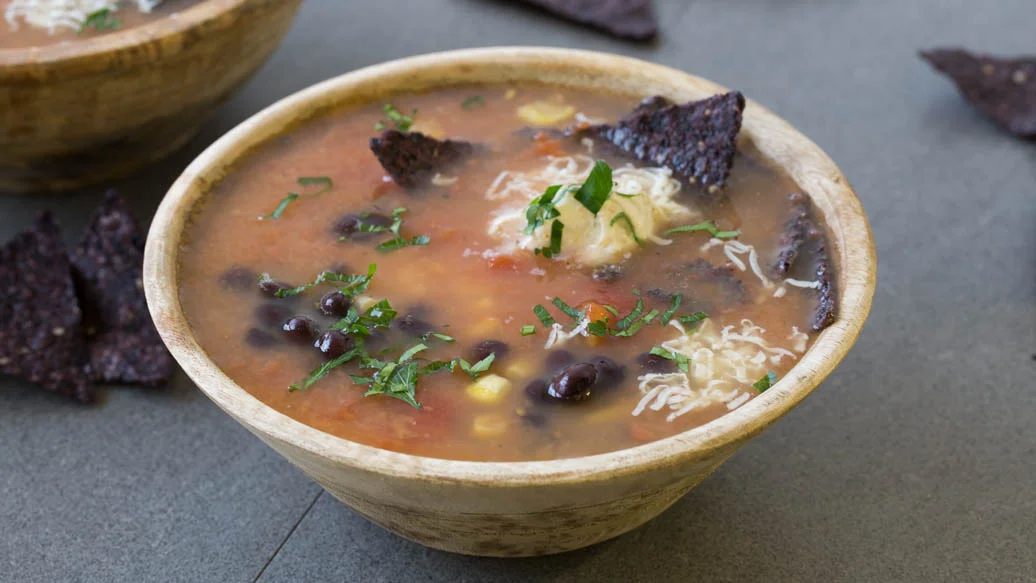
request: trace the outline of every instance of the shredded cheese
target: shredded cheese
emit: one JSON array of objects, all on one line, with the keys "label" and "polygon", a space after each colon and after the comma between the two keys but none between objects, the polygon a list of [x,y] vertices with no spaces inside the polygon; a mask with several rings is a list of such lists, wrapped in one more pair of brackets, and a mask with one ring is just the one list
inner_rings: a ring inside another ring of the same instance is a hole
[{"label": "shredded cheese", "polygon": [[660,345],[668,351],[683,354],[691,361],[688,372],[642,374],[638,379],[638,388],[642,396],[632,413],[636,417],[646,410],[659,411],[666,407],[671,411],[665,421],[670,422],[691,411],[715,404],[725,404],[731,410],[740,406],[751,398],[752,384],[764,375],[772,365],[780,364],[785,358],[796,359],[806,348],[809,337],[794,326],[790,337],[792,350],[770,344],[765,338],[766,330],[747,319],[742,319],[738,325],[727,325],[720,328],[710,320],[705,321],[698,329],[689,333],[676,320],[670,323],[680,334]]},{"label": "shredded cheese", "polygon": [[[595,216],[567,192],[555,206],[565,227],[560,250],[576,262],[591,266],[617,262],[626,258],[645,241],[664,246],[673,242],[658,236],[658,232],[675,220],[692,220],[698,213],[675,201],[681,187],[668,168],[638,168],[628,165],[613,170],[614,191]],[[509,254],[541,248],[549,244],[551,226],[549,222],[529,234],[522,233],[526,223],[525,211],[528,203],[543,193],[547,187],[557,184],[575,185],[586,181],[596,161],[589,156],[579,154],[572,156],[551,156],[545,166],[534,172],[505,171],[498,175],[485,194],[486,199],[508,201],[492,215],[487,232],[501,243],[500,252]],[[584,144],[589,151],[594,145],[590,142]]]},{"label": "shredded cheese", "polygon": [[[19,29],[19,19],[32,27],[48,30],[52,34],[63,28],[78,31],[90,15],[101,10],[116,11],[122,2],[118,0],[11,0],[5,11],[5,18],[13,31]],[[141,12],[148,13],[164,0],[131,0]]]}]

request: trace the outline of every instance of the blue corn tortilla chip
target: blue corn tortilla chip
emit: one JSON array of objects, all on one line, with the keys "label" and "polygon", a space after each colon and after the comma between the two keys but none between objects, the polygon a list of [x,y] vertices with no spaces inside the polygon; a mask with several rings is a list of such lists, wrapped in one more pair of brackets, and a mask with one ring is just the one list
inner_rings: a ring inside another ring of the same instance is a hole
[{"label": "blue corn tortilla chip", "polygon": [[920,51],[920,56],[938,71],[944,73],[953,80],[962,96],[978,110],[1011,133],[1030,139],[1036,138],[1036,57],[1002,58],[986,55],[973,54],[957,48]]},{"label": "blue corn tortilla chip", "polygon": [[36,222],[0,249],[0,373],[25,379],[35,383],[47,390],[83,403],[90,403],[97,399],[88,364],[88,354],[83,332],[82,319],[66,249],[58,226],[51,212],[43,212]]},{"label": "blue corn tortilla chip", "polygon": [[744,95],[735,91],[702,100],[679,105],[657,96],[649,98],[615,124],[603,124],[582,129],[579,133],[607,141],[621,151],[641,161],[667,167],[692,183],[699,183],[710,193],[715,193],[725,185],[731,170],[736,152],[736,140],[742,124],[742,114],[745,104]]},{"label": "blue corn tortilla chip", "polygon": [[526,4],[558,16],[567,20],[608,33],[618,38],[641,41],[654,39],[659,31],[651,0],[520,0]]},{"label": "blue corn tortilla chip", "polygon": [[122,198],[113,191],[109,191],[101,205],[94,213],[72,258],[85,323],[91,367],[95,381],[103,383],[121,383],[154,386],[166,385],[174,372],[174,363],[152,323],[147,307],[142,285],[143,243],[134,220]]},{"label": "blue corn tortilla chip", "polygon": [[459,140],[439,140],[417,132],[403,132],[396,130],[384,130],[381,135],[370,140],[370,148],[381,165],[399,186],[409,190],[427,186],[436,173],[448,171],[453,166],[467,159],[475,153],[475,146],[468,142]]}]

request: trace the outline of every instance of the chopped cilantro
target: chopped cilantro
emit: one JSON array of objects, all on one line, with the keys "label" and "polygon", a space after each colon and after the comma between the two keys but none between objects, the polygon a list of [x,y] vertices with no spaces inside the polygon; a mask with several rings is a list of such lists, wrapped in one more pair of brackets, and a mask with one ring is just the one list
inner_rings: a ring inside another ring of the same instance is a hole
[{"label": "chopped cilantro", "polygon": [[108,8],[105,8],[89,13],[86,17],[79,29],[77,34],[81,34],[92,28],[97,31],[112,30],[118,29],[122,23],[115,17],[114,11]]},{"label": "chopped cilantro", "polygon": [[648,313],[643,316],[642,321],[646,325],[647,325],[654,321],[655,318],[661,313],[658,309],[652,308]]},{"label": "chopped cilantro", "polygon": [[633,239],[638,246],[643,246],[643,241],[638,236],[636,232],[632,221],[626,212],[623,211],[614,216],[610,222],[610,226],[614,226],[617,221],[624,220],[628,228]]},{"label": "chopped cilantro", "polygon": [[637,296],[637,302],[635,306],[631,311],[631,312],[617,322],[616,327],[618,330],[623,331],[630,327],[642,314],[644,307],[643,300],[635,290]]},{"label": "chopped cilantro", "polygon": [[495,353],[490,353],[490,354],[476,363],[472,364],[462,358],[457,358],[453,360],[459,368],[470,376],[474,380],[478,380],[480,373],[487,371],[495,360]]},{"label": "chopped cilantro", "polygon": [[682,326],[688,327],[693,325],[709,317],[707,314],[700,311],[690,315],[681,316],[677,319]]},{"label": "chopped cilantro", "polygon": [[[301,177],[297,179],[297,184],[304,187],[316,184],[322,185],[322,188],[314,192],[304,193],[310,196],[314,196],[322,194],[329,191],[333,185],[331,178],[323,175],[318,177]],[[295,192],[289,192],[287,196],[282,200],[273,212],[269,215],[261,215],[258,220],[275,220],[279,219],[290,203],[298,199],[301,195]]]},{"label": "chopped cilantro", "polygon": [[430,332],[423,335],[422,339],[427,341],[429,337],[438,339],[448,343],[456,342],[454,338],[448,335],[440,333],[434,332]]},{"label": "chopped cilantro", "polygon": [[540,320],[544,327],[550,327],[556,322],[544,306],[538,304],[533,307],[533,311],[536,316]]},{"label": "chopped cilantro", "polygon": [[772,387],[777,382],[778,378],[776,374],[772,371],[768,371],[767,374],[754,383],[753,382],[753,387],[761,393]]},{"label": "chopped cilantro", "polygon": [[667,325],[669,321],[673,318],[681,303],[682,299],[682,294],[677,293],[672,296],[670,306],[663,314],[660,323],[663,325]]},{"label": "chopped cilantro", "polygon": [[473,110],[485,106],[485,101],[483,97],[478,95],[474,95],[466,98],[461,102],[461,107],[466,110]]},{"label": "chopped cilantro", "polygon": [[[395,125],[396,129],[404,132],[409,130],[414,123],[414,117],[418,111],[415,108],[410,115],[405,115],[393,105],[387,102],[382,109],[391,123]],[[385,128],[388,124],[384,120],[375,123],[375,130],[379,131]]]},{"label": "chopped cilantro", "polygon": [[409,240],[403,237],[397,237],[381,243],[374,248],[379,252],[386,253],[411,246],[425,246],[430,242],[430,238],[426,235],[414,236]]},{"label": "chopped cilantro", "polygon": [[259,220],[275,220],[279,219],[288,206],[290,204],[294,201],[299,198],[300,194],[292,192],[282,199],[278,205],[272,213],[268,215],[263,215],[259,217]]},{"label": "chopped cilantro", "polygon": [[535,325],[523,325],[520,330],[522,336],[526,336],[535,334],[536,330]]},{"label": "chopped cilantro", "polygon": [[525,234],[533,234],[536,228],[543,226],[546,221],[556,218],[561,214],[554,205],[565,195],[562,191],[563,185],[552,185],[547,188],[544,193],[530,202],[526,210],[526,215],[527,224],[524,230]]},{"label": "chopped cilantro", "polygon": [[585,312],[576,309],[570,306],[558,297],[554,297],[551,303],[557,307],[557,308],[576,322],[580,322],[585,316]]},{"label": "chopped cilantro", "polygon": [[671,351],[661,346],[654,346],[649,353],[675,362],[679,370],[685,373],[689,372],[689,365],[690,359],[685,355],[676,351]]},{"label": "chopped cilantro", "polygon": [[315,383],[326,376],[330,371],[356,358],[364,353],[363,348],[358,346],[327,362],[316,368],[304,379],[299,383],[294,383],[289,386],[289,391],[295,391],[307,389]]},{"label": "chopped cilantro", "polygon": [[575,192],[573,197],[593,214],[597,215],[601,208],[608,199],[613,187],[612,170],[608,164],[602,160],[597,160],[586,181]]},{"label": "chopped cilantro", "polygon": [[704,221],[696,224],[680,226],[669,229],[663,233],[667,236],[671,234],[678,233],[704,231],[708,232],[713,237],[723,239],[733,238],[740,235],[740,231],[736,230],[718,230],[712,221]]},{"label": "chopped cilantro", "polygon": [[588,333],[596,336],[603,337],[607,335],[608,331],[607,324],[607,320],[600,320],[598,321],[594,321],[589,323],[587,329]]},{"label": "chopped cilantro", "polygon": [[[366,274],[343,274],[327,271],[320,273],[314,281],[291,289],[282,289],[277,291],[275,295],[282,298],[297,295],[313,287],[330,282],[340,283],[339,290],[351,296],[365,292],[371,281],[376,271],[376,264],[371,263]],[[263,273],[260,278],[260,282],[273,280],[268,274]]]}]

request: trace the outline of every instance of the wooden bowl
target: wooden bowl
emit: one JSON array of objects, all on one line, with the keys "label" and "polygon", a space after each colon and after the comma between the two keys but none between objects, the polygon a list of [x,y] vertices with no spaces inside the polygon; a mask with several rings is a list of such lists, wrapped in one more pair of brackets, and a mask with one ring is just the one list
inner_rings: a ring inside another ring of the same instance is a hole
[{"label": "wooden bowl", "polygon": [[738,409],[703,426],[635,448],[586,457],[532,462],[469,462],[427,458],[382,450],[329,435],[281,414],[243,390],[214,365],[194,337],[181,308],[178,294],[180,244],[193,211],[205,201],[208,190],[253,148],[288,132],[300,122],[340,107],[383,99],[397,91],[430,89],[458,83],[541,82],[644,96],[661,94],[678,101],[696,100],[727,90],[714,83],[656,64],[602,53],[542,48],[493,48],[431,54],[373,66],[323,82],[276,103],[222,137],[191,164],[172,187],[157,212],[146,244],[144,284],[152,315],[165,342],[187,373],[215,403],[343,502],[382,527],[427,546],[473,555],[528,556],[568,551],[608,539],[641,525],[670,506],[751,438],[763,431],[809,394],[844,357],[860,333],[871,304],[876,275],[876,257],[867,219],[854,192],[835,164],[812,142],[760,105],[750,101],[745,109],[743,130],[762,154],[793,177],[811,196],[830,228],[841,304],[838,321],[821,333],[813,346],[775,386]]},{"label": "wooden bowl", "polygon": [[109,181],[159,159],[187,143],[213,111],[265,61],[290,27],[301,0],[208,0],[171,16],[140,26],[69,43],[30,48],[0,49],[0,192],[23,193],[74,188]]}]

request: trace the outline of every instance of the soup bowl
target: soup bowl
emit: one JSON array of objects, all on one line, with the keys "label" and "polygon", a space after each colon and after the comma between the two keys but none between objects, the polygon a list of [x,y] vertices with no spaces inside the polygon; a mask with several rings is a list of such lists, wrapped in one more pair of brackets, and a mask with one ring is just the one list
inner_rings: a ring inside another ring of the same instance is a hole
[{"label": "soup bowl", "polygon": [[193,335],[178,298],[181,247],[193,212],[205,203],[207,193],[239,160],[260,145],[286,133],[303,121],[349,105],[368,103],[400,91],[418,91],[459,84],[540,82],[641,97],[660,94],[678,101],[696,100],[727,90],[713,83],[666,67],[610,54],[546,48],[493,48],[430,54],[365,68],[310,87],[271,106],[229,132],[196,159],[175,182],[159,208],[148,237],[143,282],[153,318],[168,347],[189,376],[222,409],[344,503],[377,524],[427,546],[466,554],[500,556],[531,556],[569,551],[616,536],[655,517],[704,479],[740,447],[767,428],[816,388],[850,350],[868,315],[875,284],[876,258],[867,219],[852,188],[832,161],[813,143],[759,104],[749,101],[745,110],[742,135],[753,142],[759,153],[794,179],[811,196],[829,227],[841,304],[838,320],[819,335],[814,345],[777,384],[738,409],[700,427],[638,447],[587,457],[525,462],[475,462],[428,458],[383,450],[330,435],[281,414],[246,392],[214,364]]},{"label": "soup bowl", "polygon": [[111,180],[170,154],[194,136],[211,113],[267,59],[290,27],[301,0],[206,0],[177,13],[136,27],[71,42],[28,48],[0,49],[0,192],[21,193],[68,189]]}]

